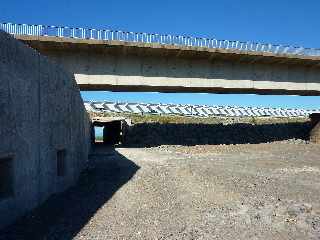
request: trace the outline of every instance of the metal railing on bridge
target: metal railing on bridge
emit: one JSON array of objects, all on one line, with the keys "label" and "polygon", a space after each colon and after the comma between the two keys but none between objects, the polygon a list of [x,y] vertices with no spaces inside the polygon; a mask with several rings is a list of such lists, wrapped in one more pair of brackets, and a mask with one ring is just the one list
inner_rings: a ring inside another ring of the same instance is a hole
[{"label": "metal railing on bridge", "polygon": [[18,35],[45,36],[72,38],[87,39],[130,42],[153,43],[167,45],[185,46],[194,47],[202,47],[207,48],[245,51],[258,52],[263,52],[277,54],[282,54],[304,56],[320,56],[320,49],[297,47],[297,46],[269,44],[252,42],[246,42],[214,39],[182,36],[176,35],[166,35],[158,34],[140,33],[123,31],[103,30],[68,27],[63,27],[40,25],[17,24],[9,23],[0,23],[0,29],[1,29],[11,34]]}]

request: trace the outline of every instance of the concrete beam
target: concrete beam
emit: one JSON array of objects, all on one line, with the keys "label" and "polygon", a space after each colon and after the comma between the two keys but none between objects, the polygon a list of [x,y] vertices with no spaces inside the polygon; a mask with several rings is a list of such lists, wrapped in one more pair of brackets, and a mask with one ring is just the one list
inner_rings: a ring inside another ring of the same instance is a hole
[{"label": "concrete beam", "polygon": [[89,46],[92,48],[101,49],[114,47],[118,46],[132,49],[143,48],[152,49],[155,54],[157,49],[161,53],[165,50],[169,50],[175,55],[179,55],[183,52],[191,52],[193,56],[198,55],[202,57],[212,56],[214,53],[218,56],[234,58],[238,55],[240,59],[243,56],[249,56],[251,59],[264,57],[266,59],[277,62],[279,60],[286,62],[292,62],[301,64],[306,63],[311,64],[315,63],[316,64],[320,62],[320,57],[314,56],[295,55],[285,54],[278,54],[266,52],[248,51],[233,49],[225,49],[201,47],[197,47],[176,45],[165,45],[154,43],[130,42],[102,40],[87,39],[67,38],[57,37],[39,36],[19,35],[15,35],[15,38],[20,40],[39,50],[45,48],[47,49],[52,48],[56,49],[57,47],[78,49]]},{"label": "concrete beam", "polygon": [[320,57],[315,57],[243,51],[228,49],[218,49],[144,43],[79,39],[51,37],[17,36],[16,37],[62,65],[74,74],[77,82],[81,90],[133,91],[180,92],[232,93],[275,94],[306,95],[320,96]]}]

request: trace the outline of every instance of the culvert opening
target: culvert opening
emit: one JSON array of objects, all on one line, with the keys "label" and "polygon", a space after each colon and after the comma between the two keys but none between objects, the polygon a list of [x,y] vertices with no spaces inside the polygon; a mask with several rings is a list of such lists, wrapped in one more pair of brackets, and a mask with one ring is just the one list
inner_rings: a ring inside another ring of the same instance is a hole
[{"label": "culvert opening", "polygon": [[123,141],[122,140],[124,134],[123,129],[124,124],[124,120],[122,119],[109,118],[99,117],[100,118],[95,118],[92,120],[94,129],[95,137],[94,135],[95,142],[96,144],[100,144],[102,143],[108,145],[114,145],[119,144]]},{"label": "culvert opening", "polygon": [[112,145],[120,143],[121,139],[121,121],[114,121],[112,122],[106,123],[103,129],[103,143],[105,144]]}]

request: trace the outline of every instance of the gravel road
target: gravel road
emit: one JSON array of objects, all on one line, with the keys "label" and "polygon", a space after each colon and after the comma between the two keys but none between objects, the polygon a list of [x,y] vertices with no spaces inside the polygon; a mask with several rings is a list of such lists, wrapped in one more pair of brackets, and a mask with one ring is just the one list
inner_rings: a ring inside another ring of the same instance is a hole
[{"label": "gravel road", "polygon": [[181,146],[164,146],[149,148],[97,148],[95,153],[91,157],[91,163],[75,187],[64,193],[51,198],[41,207],[0,233],[0,239],[209,239],[320,239],[320,146],[293,141],[264,144]]}]

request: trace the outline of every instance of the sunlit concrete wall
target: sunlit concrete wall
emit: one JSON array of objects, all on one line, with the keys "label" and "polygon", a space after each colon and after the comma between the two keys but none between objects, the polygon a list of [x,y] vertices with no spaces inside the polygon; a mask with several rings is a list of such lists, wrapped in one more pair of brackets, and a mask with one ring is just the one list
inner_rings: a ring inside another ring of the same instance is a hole
[{"label": "sunlit concrete wall", "polygon": [[46,200],[51,194],[62,191],[69,187],[76,182],[80,173],[85,167],[90,147],[90,122],[80,95],[79,89],[72,73],[67,72],[61,67],[52,63],[47,57],[43,57],[36,51],[3,32],[0,33],[0,153],[0,227],[9,224],[17,218]]}]

